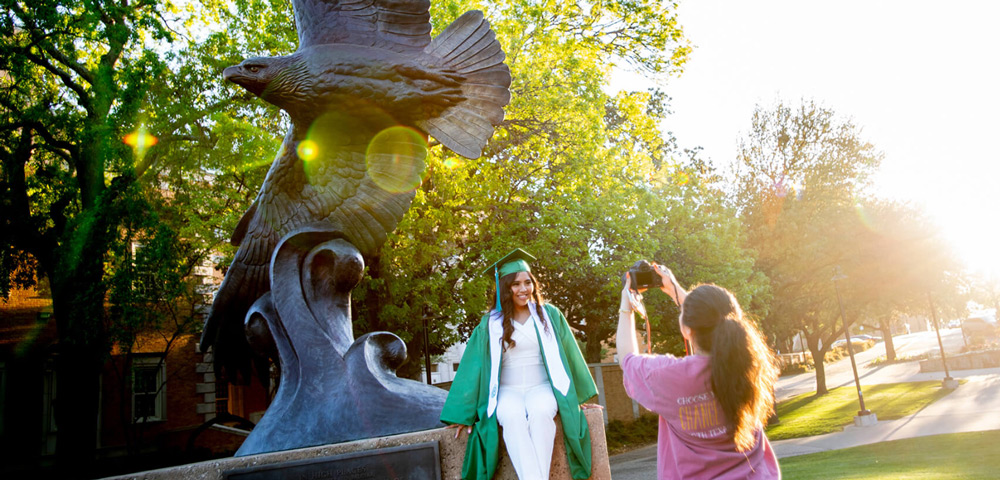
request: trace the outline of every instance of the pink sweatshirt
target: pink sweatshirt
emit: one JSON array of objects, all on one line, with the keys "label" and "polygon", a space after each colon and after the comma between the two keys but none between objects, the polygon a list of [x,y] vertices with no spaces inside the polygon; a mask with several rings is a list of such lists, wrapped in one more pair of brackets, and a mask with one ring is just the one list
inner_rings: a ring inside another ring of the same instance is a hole
[{"label": "pink sweatshirt", "polygon": [[628,354],[621,360],[625,389],[630,396],[643,406],[659,415],[659,426],[657,460],[658,479],[781,479],[776,457],[762,429],[758,429],[756,446],[748,452],[738,452],[721,408],[712,391],[710,380],[710,357],[695,355],[679,358],[667,355],[640,355]]}]

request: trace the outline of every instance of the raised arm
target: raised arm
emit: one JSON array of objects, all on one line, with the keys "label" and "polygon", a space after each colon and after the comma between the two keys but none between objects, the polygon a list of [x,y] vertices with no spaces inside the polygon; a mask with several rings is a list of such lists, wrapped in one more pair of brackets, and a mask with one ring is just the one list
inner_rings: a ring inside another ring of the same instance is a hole
[{"label": "raised arm", "polygon": [[630,280],[628,275],[624,275],[625,283],[621,293],[621,298],[618,327],[616,335],[616,344],[620,362],[627,354],[638,352],[638,344],[635,329],[634,315],[631,304],[629,291],[630,287]]}]

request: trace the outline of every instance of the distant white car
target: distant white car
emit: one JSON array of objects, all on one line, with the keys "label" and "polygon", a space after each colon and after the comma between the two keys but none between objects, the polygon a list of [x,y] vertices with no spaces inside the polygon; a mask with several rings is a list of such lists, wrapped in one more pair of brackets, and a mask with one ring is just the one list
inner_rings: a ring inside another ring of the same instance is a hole
[{"label": "distant white car", "polygon": [[[869,340],[873,340],[878,342],[883,340],[879,337],[875,337],[870,335],[864,334],[859,334],[857,335],[851,335],[852,342],[861,343],[865,342]],[[844,345],[846,344],[846,340],[842,338],[833,342],[832,345],[833,347]]]},{"label": "distant white car", "polygon": [[986,339],[1000,337],[1000,329],[995,322],[990,319],[978,317],[972,317],[965,320],[961,323],[962,332],[964,337],[982,336]]}]

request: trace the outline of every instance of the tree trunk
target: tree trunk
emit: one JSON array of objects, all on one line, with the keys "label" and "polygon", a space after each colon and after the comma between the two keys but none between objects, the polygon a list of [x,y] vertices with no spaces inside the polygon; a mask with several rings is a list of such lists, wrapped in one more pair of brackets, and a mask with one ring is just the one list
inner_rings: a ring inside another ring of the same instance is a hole
[{"label": "tree trunk", "polygon": [[597,335],[590,332],[585,332],[587,340],[585,344],[585,349],[584,354],[585,360],[589,363],[597,363],[601,362],[601,355],[602,347],[601,342]]},{"label": "tree trunk", "polygon": [[100,353],[89,347],[77,348],[60,348],[56,364],[56,399],[54,403],[54,410],[57,428],[56,447],[57,461],[60,470],[70,478],[90,471],[94,460],[97,442],[97,424],[99,405],[101,363],[99,359]]},{"label": "tree trunk", "polygon": [[[104,320],[103,252],[107,250],[106,245],[97,245],[102,235],[84,234],[78,252],[63,252],[63,266],[55,275],[52,292],[54,313],[58,327],[58,356],[56,362],[56,399],[54,408],[57,427],[57,461],[63,472],[76,476],[87,470],[93,460],[96,449],[101,370],[109,349]],[[101,252],[91,254],[81,252]],[[71,246],[63,248],[74,250]]]},{"label": "tree trunk", "polygon": [[[97,182],[92,188],[101,191],[98,195],[84,194],[88,189],[81,185],[81,198],[84,209],[61,236],[61,242],[52,254],[55,265],[46,268],[52,285],[53,311],[57,323],[58,337],[56,368],[56,404],[54,408],[57,426],[56,456],[59,467],[72,476],[77,476],[93,461],[96,450],[100,391],[100,377],[104,363],[110,351],[105,319],[106,286],[104,280],[104,261],[110,244],[109,225],[118,221],[114,207],[116,192],[102,188],[104,183]],[[127,186],[127,180],[119,180],[119,187]]]},{"label": "tree trunk", "polygon": [[815,369],[816,387],[816,396],[824,395],[829,392],[826,386],[824,355],[825,355],[825,350],[820,348],[819,345],[818,337],[807,337],[807,344],[812,356]]},{"label": "tree trunk", "polygon": [[886,361],[891,362],[895,361],[896,357],[893,340],[891,327],[891,323],[883,318],[880,322],[880,329],[883,338],[886,355]]}]

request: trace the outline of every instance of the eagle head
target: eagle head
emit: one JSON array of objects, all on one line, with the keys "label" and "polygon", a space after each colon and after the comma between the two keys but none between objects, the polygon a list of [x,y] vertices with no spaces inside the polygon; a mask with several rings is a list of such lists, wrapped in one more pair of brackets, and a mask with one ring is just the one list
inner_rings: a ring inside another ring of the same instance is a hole
[{"label": "eagle head", "polygon": [[305,68],[296,55],[276,57],[258,57],[246,59],[238,65],[227,67],[223,72],[224,79],[236,84],[264,100],[286,110],[293,106],[295,98],[301,96],[301,85]]}]

